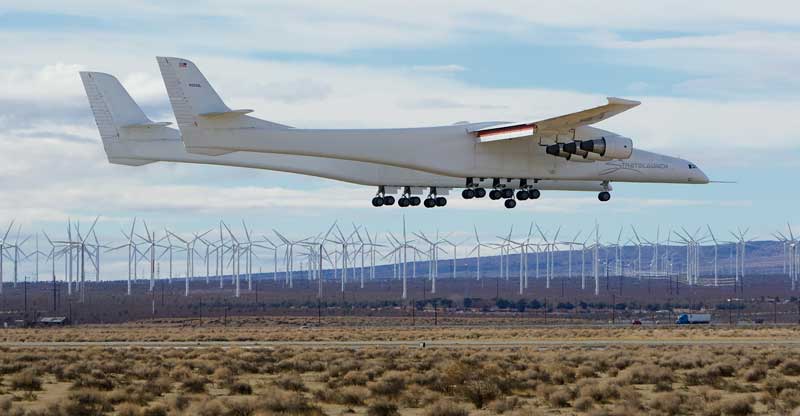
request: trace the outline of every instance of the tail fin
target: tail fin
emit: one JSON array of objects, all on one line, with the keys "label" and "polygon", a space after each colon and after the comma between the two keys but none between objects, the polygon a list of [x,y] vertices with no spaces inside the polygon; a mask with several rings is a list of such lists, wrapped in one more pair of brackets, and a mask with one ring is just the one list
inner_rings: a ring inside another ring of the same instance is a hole
[{"label": "tail fin", "polygon": [[180,140],[180,135],[177,130],[165,127],[171,123],[159,123],[151,121],[131,97],[118,80],[112,75],[96,72],[79,72],[108,158],[111,163],[137,166],[154,162],[152,161],[126,158],[125,150],[132,141],[165,140]]},{"label": "tail fin", "polygon": [[[184,139],[187,149],[191,148],[192,137],[201,134],[202,129],[207,128],[289,128],[287,126],[247,116],[252,110],[242,109],[234,110],[227,106],[195,64],[188,60],[182,58],[168,57],[156,57],[175,116]],[[211,149],[206,149],[203,153],[218,155],[230,152],[223,151],[217,152]]]}]

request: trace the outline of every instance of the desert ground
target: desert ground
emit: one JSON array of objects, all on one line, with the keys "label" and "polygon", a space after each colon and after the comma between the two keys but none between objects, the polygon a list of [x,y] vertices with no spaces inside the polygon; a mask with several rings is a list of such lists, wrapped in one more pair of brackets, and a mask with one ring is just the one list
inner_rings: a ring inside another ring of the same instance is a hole
[{"label": "desert ground", "polygon": [[793,326],[600,326],[514,325],[501,319],[476,322],[471,318],[434,324],[425,316],[413,326],[397,324],[397,318],[341,317],[317,323],[304,317],[236,317],[226,321],[187,319],[136,322],[120,325],[85,325],[60,328],[22,328],[0,330],[0,414],[17,415],[424,415],[633,415],[703,415],[792,414],[800,404],[800,328]]}]

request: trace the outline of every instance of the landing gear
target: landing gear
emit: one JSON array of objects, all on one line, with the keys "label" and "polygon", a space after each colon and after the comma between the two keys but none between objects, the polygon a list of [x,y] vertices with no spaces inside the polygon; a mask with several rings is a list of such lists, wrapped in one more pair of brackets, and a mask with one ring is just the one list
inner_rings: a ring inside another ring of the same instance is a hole
[{"label": "landing gear", "polygon": [[516,207],[517,203],[515,199],[506,199],[504,202],[504,204],[507,209],[511,209],[515,207]]},{"label": "landing gear", "polygon": [[409,198],[405,197],[401,197],[398,201],[398,206],[404,208],[409,206],[410,204]]},{"label": "landing gear", "polygon": [[434,199],[436,207],[442,207],[446,206],[447,202],[447,199],[443,197],[435,197]]},{"label": "landing gear", "polygon": [[475,196],[475,198],[484,198],[486,195],[486,190],[483,188],[477,188],[474,190]]},{"label": "landing gear", "polygon": [[381,196],[377,196],[372,199],[372,205],[375,207],[380,207],[384,205],[384,198],[380,197]]},{"label": "landing gear", "polygon": [[610,200],[611,199],[611,195],[610,192],[606,191],[605,191],[598,193],[598,199],[602,202],[606,202]]},{"label": "landing gear", "polygon": [[424,202],[424,206],[427,208],[432,208],[436,206],[436,201],[433,199],[435,198],[428,197]]},{"label": "landing gear", "polygon": [[411,206],[419,206],[421,202],[421,198],[417,196],[410,196],[412,197],[408,198]]},{"label": "landing gear", "polygon": [[384,205],[390,206],[394,204],[395,202],[395,198],[392,196],[385,196],[383,197],[384,203]]},{"label": "landing gear", "polygon": [[516,194],[516,198],[521,201],[527,200],[529,197],[529,193],[528,191],[523,189],[523,190],[518,191]]},{"label": "landing gear", "polygon": [[502,193],[500,190],[494,189],[489,192],[489,195],[490,199],[495,200],[497,200],[501,198],[502,197]]},{"label": "landing gear", "polygon": [[532,199],[538,199],[541,195],[540,191],[538,189],[534,189],[529,191],[529,198]]},{"label": "landing gear", "polygon": [[472,189],[467,188],[462,191],[462,198],[465,199],[471,199],[475,197],[475,191]]},{"label": "landing gear", "polygon": [[509,199],[509,198],[513,198],[514,194],[514,193],[513,189],[509,188],[503,188],[501,192],[502,198]]}]

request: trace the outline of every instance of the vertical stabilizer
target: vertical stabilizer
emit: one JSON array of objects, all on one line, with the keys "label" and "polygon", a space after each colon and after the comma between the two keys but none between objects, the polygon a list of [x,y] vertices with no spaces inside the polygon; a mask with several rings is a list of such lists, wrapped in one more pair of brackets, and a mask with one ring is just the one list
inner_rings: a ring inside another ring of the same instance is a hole
[{"label": "vertical stabilizer", "polygon": [[121,84],[116,77],[109,74],[94,72],[79,72],[109,161],[113,163],[138,166],[152,161],[128,159],[125,154],[130,142],[137,141],[168,140],[180,140],[180,135],[177,130],[167,127],[171,123],[160,123],[151,121],[136,103]]}]

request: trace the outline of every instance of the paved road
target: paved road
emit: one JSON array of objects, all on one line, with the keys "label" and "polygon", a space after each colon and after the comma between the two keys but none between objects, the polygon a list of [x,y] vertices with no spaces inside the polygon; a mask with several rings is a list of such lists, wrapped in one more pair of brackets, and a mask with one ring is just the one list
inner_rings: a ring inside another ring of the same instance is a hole
[{"label": "paved road", "polygon": [[77,348],[94,347],[117,348],[270,348],[277,347],[344,348],[384,347],[388,348],[411,347],[420,347],[435,348],[464,348],[469,347],[480,348],[531,347],[603,347],[626,346],[775,346],[800,347],[800,339],[789,338],[763,339],[749,338],[738,339],[662,339],[625,340],[613,339],[572,340],[445,340],[433,341],[429,340],[409,341],[200,341],[196,342],[166,341],[119,341],[53,342],[0,342],[0,347],[9,348]]}]

